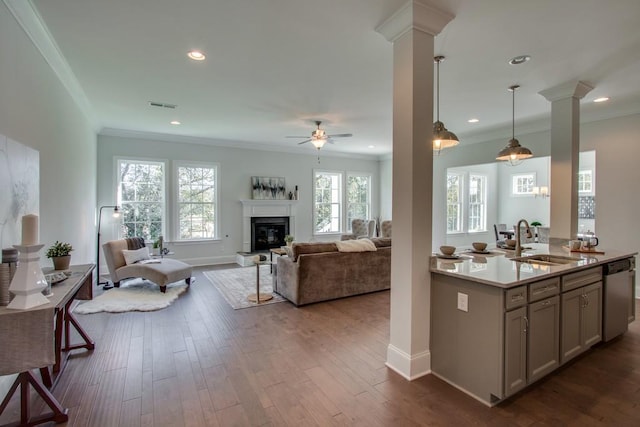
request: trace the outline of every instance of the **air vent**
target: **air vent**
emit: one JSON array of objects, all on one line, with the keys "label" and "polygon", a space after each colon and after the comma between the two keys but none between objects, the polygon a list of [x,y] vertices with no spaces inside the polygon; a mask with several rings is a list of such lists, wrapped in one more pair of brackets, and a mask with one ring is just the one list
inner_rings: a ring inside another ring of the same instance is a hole
[{"label": "air vent", "polygon": [[157,102],[153,101],[149,101],[149,105],[155,107],[166,108],[170,109],[174,109],[178,106],[177,105],[165,103]]}]

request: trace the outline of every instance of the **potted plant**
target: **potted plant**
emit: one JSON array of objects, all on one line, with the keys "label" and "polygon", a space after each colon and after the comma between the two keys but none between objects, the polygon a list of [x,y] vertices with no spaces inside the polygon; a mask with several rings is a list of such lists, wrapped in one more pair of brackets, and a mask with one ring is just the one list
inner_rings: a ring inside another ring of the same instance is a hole
[{"label": "potted plant", "polygon": [[55,270],[65,270],[69,269],[70,261],[70,253],[73,249],[72,244],[57,241],[50,247],[49,247],[46,253],[47,258],[51,258],[53,262]]},{"label": "potted plant", "polygon": [[292,235],[285,235],[284,240],[287,246],[291,246],[293,241],[294,241],[294,236]]}]

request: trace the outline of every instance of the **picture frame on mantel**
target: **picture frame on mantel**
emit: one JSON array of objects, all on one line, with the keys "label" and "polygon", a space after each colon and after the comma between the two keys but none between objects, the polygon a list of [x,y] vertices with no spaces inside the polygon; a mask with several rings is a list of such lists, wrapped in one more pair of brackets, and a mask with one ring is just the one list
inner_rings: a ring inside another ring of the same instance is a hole
[{"label": "picture frame on mantel", "polygon": [[252,197],[255,200],[286,200],[286,194],[285,177],[262,177],[254,176],[251,177]]}]

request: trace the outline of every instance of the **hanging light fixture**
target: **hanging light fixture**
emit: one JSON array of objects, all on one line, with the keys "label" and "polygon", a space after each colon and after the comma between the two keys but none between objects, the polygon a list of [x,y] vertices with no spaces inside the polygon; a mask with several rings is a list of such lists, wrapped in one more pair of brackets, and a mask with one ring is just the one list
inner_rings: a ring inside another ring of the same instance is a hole
[{"label": "hanging light fixture", "polygon": [[443,149],[453,147],[459,144],[459,138],[453,133],[446,129],[444,125],[439,119],[439,64],[446,58],[443,56],[437,56],[433,58],[436,65],[436,78],[437,82],[436,87],[436,120],[433,125],[433,155],[440,155]]},{"label": "hanging light fixture", "polygon": [[515,137],[515,91],[521,86],[517,85],[509,86],[509,89],[512,93],[512,138],[504,149],[499,152],[495,160],[503,161],[512,166],[519,165],[523,160],[533,156],[532,152],[527,148],[521,146],[519,142]]}]

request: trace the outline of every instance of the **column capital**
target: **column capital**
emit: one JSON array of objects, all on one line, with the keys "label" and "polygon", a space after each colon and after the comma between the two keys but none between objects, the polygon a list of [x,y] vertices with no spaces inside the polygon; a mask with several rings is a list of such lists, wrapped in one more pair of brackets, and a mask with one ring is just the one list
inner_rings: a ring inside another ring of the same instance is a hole
[{"label": "column capital", "polygon": [[540,91],[539,94],[546,98],[548,101],[553,102],[559,100],[573,97],[574,98],[581,99],[594,88],[594,87],[580,80],[573,80],[545,90]]},{"label": "column capital", "polygon": [[425,0],[410,0],[377,27],[376,32],[380,33],[389,41],[393,43],[412,28],[426,33],[435,36],[440,33],[445,26],[454,18],[454,15],[438,9],[431,5]]}]

